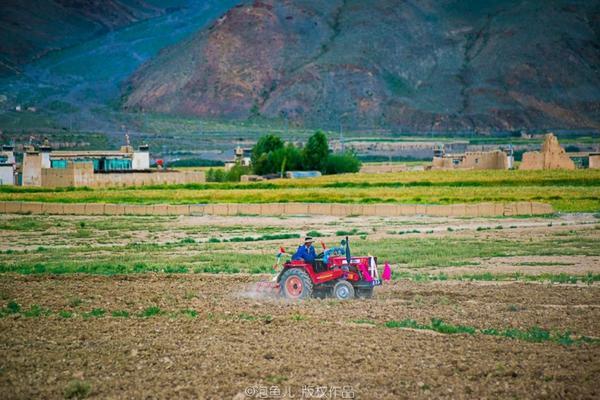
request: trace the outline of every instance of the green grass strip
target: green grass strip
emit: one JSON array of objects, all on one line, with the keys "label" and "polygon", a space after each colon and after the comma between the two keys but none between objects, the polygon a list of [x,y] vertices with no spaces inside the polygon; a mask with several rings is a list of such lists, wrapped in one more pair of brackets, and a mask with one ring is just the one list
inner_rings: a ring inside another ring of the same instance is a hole
[{"label": "green grass strip", "polygon": [[429,330],[444,334],[464,334],[473,335],[478,334],[502,337],[536,343],[549,342],[547,341],[558,343],[562,345],[568,345],[585,343],[592,344],[600,344],[600,339],[585,337],[587,336],[573,337],[571,331],[557,332],[552,332],[539,327],[535,326],[526,330],[522,330],[514,328],[509,328],[504,330],[500,330],[492,328],[479,329],[474,327],[461,325],[454,325],[437,318],[432,318],[430,324],[421,324],[412,319],[406,319],[399,321],[393,320],[385,322],[383,325],[388,328],[393,328],[425,330]]}]

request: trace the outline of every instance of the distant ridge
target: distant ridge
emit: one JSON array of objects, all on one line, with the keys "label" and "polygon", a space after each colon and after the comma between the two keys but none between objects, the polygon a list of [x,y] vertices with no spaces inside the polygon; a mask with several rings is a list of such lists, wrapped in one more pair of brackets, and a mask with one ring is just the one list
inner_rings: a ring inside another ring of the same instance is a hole
[{"label": "distant ridge", "polygon": [[518,0],[486,1],[443,0],[439,1],[360,0],[263,0],[232,8],[211,26],[198,32],[191,38],[168,48],[138,70],[131,78],[125,92],[124,109],[244,120],[249,118],[288,119],[297,125],[336,128],[340,123],[350,128],[391,127],[417,131],[507,131],[523,129],[600,129],[600,42],[600,2],[556,0],[545,2]]}]

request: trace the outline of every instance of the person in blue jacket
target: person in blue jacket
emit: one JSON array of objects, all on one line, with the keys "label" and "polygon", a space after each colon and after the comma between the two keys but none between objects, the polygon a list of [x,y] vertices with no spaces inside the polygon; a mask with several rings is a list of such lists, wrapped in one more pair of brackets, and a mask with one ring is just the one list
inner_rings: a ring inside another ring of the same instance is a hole
[{"label": "person in blue jacket", "polygon": [[310,237],[306,237],[303,245],[299,246],[296,252],[292,257],[292,260],[303,260],[312,264],[316,258],[316,253],[313,244],[314,240]]}]

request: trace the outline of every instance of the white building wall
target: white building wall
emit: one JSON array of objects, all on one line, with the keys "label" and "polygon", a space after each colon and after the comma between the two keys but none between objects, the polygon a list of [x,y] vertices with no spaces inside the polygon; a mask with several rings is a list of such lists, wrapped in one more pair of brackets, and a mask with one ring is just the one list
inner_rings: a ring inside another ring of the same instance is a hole
[{"label": "white building wall", "polygon": [[12,165],[2,165],[4,166],[0,166],[0,185],[14,185],[14,169]]},{"label": "white building wall", "polygon": [[50,153],[51,152],[40,152],[41,158],[41,168],[51,168]]},{"label": "white building wall", "polygon": [[133,153],[132,162],[132,169],[135,170],[140,170],[149,169],[150,165],[149,152],[135,152]]}]

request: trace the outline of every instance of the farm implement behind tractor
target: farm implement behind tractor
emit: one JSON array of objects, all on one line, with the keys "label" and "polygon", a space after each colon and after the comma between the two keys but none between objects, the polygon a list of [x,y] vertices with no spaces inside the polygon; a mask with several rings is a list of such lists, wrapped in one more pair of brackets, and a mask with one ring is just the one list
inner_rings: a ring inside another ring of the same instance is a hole
[{"label": "farm implement behind tractor", "polygon": [[343,300],[355,298],[371,298],[375,287],[381,285],[383,280],[389,280],[391,276],[391,269],[386,261],[383,273],[380,278],[377,263],[377,257],[369,256],[363,256],[355,257],[351,256],[349,241],[347,236],[342,242],[341,246],[328,249],[324,247],[324,251],[318,255],[314,262],[309,262],[302,260],[290,260],[285,262],[279,271],[281,257],[286,252],[280,248],[274,269],[277,274],[271,281],[258,283],[257,290],[294,300],[314,297],[318,298],[331,297]]}]

